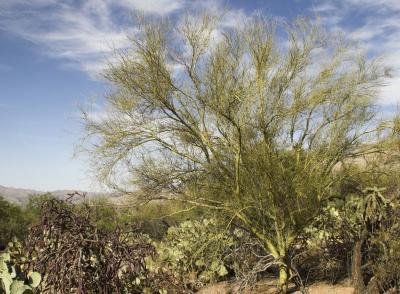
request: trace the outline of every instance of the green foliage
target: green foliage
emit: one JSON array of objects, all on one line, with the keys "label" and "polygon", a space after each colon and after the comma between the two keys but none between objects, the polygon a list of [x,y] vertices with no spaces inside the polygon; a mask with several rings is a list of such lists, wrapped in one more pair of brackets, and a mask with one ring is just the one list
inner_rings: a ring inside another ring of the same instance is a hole
[{"label": "green foliage", "polygon": [[26,218],[26,215],[24,210],[21,206],[11,203],[0,197],[0,213],[1,217],[0,226],[0,249],[5,248],[8,242],[14,237],[23,240],[27,234],[28,230],[28,226],[30,225],[30,220]]},{"label": "green foliage", "polygon": [[44,202],[54,198],[55,197],[50,194],[52,193],[46,193],[44,194],[36,195],[29,197],[28,202],[24,207],[23,206],[25,218],[29,220],[30,225],[34,225],[39,222],[40,218],[40,211],[41,207]]},{"label": "green foliage", "polygon": [[83,203],[78,203],[72,206],[75,213],[79,215],[86,214],[88,205],[90,208],[90,219],[92,223],[96,225],[96,227],[109,231],[114,231],[117,227],[121,225],[126,221],[124,218],[125,216],[117,206],[117,205],[108,199],[104,197],[102,198],[98,198],[85,200]]},{"label": "green foliage", "polygon": [[1,217],[0,226],[0,249],[4,249],[12,238],[15,237],[20,240],[24,241],[28,233],[29,227],[37,222],[39,218],[39,212],[41,203],[45,200],[52,197],[48,194],[41,195],[36,195],[30,197],[27,204],[23,206],[11,203],[4,199],[0,195],[0,213]]},{"label": "green foliage", "polygon": [[170,227],[164,239],[155,245],[159,256],[155,263],[152,264],[153,267],[167,267],[170,272],[175,274],[177,278],[190,287],[197,288],[204,284],[217,281],[225,278],[229,273],[227,268],[228,258],[234,244],[234,238],[227,232],[223,230],[216,220],[212,219],[204,219],[202,220],[186,221],[182,223],[177,227]]},{"label": "green foliage", "polygon": [[129,221],[138,224],[140,227],[141,231],[151,236],[153,239],[160,240],[165,236],[169,227],[176,226],[185,221],[190,219],[192,220],[201,218],[205,213],[204,209],[197,207],[191,207],[182,203],[171,201],[161,201],[159,202],[151,202],[144,205],[136,206],[124,212]]},{"label": "green foliage", "polygon": [[0,293],[13,294],[34,293],[36,288],[38,287],[41,282],[41,277],[40,273],[28,269],[26,265],[28,256],[24,254],[21,243],[14,239],[13,242],[9,242],[7,249],[0,253]]}]

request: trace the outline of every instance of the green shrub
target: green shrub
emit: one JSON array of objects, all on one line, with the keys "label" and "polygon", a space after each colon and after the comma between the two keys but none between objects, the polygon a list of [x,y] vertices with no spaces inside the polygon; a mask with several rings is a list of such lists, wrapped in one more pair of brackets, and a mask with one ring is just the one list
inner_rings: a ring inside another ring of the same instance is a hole
[{"label": "green shrub", "polygon": [[90,207],[90,221],[99,228],[108,231],[113,231],[124,223],[123,214],[116,204],[115,204],[107,198],[103,198],[99,197],[94,199],[89,199],[77,204],[73,205],[74,211],[77,214],[85,214],[87,211],[87,207]]},{"label": "green shrub", "polygon": [[190,208],[181,203],[170,201],[160,201],[158,202],[151,202],[144,205],[137,206],[124,213],[126,214],[130,214],[130,221],[139,225],[141,231],[149,235],[154,239],[161,240],[167,232],[169,227],[176,226],[189,219],[200,219],[204,213],[203,208]]},{"label": "green shrub", "polygon": [[0,213],[1,217],[0,226],[0,249],[4,249],[7,245],[7,244],[13,237],[17,237],[18,239],[23,240],[27,234],[28,230],[29,222],[26,217],[24,210],[21,206],[11,203],[1,197],[0,198]]},{"label": "green shrub", "polygon": [[0,214],[1,218],[0,225],[0,250],[5,249],[9,241],[14,237],[23,242],[28,234],[29,227],[34,224],[39,220],[39,212],[41,203],[47,199],[53,198],[50,194],[44,194],[42,195],[38,195],[32,196],[28,199],[28,203],[24,206],[15,204],[10,202],[6,200],[0,196]]}]

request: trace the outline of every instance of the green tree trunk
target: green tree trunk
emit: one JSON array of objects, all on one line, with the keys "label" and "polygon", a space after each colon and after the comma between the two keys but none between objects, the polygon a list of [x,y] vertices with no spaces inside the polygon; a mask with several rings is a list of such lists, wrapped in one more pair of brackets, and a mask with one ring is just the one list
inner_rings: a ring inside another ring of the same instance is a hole
[{"label": "green tree trunk", "polygon": [[276,260],[280,262],[279,267],[279,274],[277,284],[278,290],[279,288],[280,293],[287,293],[288,288],[289,270],[287,259],[287,249],[286,251],[287,246],[285,246],[285,242],[281,236],[281,234],[278,234],[278,246],[275,245],[264,236],[260,232],[254,231],[258,238],[264,241],[265,248],[266,252],[269,252]]},{"label": "green tree trunk", "polygon": [[279,273],[278,286],[280,293],[287,293],[288,289],[289,275],[289,269],[287,257],[287,248],[288,248],[286,240],[283,236],[281,232],[277,231],[278,247],[278,260],[281,262],[279,266]]},{"label": "green tree trunk", "polygon": [[280,293],[287,293],[288,287],[288,266],[285,264],[281,264],[279,268],[279,275],[278,286]]}]

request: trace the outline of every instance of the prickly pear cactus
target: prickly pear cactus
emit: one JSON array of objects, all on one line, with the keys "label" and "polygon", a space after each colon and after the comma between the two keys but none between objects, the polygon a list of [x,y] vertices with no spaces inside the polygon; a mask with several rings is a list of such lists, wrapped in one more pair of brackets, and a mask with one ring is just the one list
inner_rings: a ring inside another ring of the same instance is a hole
[{"label": "prickly pear cactus", "polygon": [[[24,270],[24,266],[23,262],[25,258],[22,255],[22,245],[16,240],[14,240],[8,244],[8,248],[4,251],[0,253],[0,294],[18,294],[35,293],[35,288],[38,287],[41,281],[41,275],[37,272],[30,271],[26,273]],[[22,262],[20,265],[18,261]]]},{"label": "prickly pear cactus", "polygon": [[177,227],[170,227],[166,236],[163,241],[155,244],[159,257],[155,262],[149,259],[146,260],[149,269],[167,268],[191,287],[199,288],[205,284],[223,279],[228,273],[226,266],[226,260],[231,248],[234,244],[234,239],[226,233],[220,232],[217,221],[213,219],[204,219],[200,221],[186,221],[182,223]]}]

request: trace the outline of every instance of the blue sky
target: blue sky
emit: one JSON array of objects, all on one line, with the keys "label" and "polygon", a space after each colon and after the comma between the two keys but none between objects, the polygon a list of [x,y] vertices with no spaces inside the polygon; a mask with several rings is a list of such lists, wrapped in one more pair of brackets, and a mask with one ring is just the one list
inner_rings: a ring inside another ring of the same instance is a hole
[{"label": "blue sky", "polygon": [[393,71],[393,77],[379,96],[379,103],[386,112],[392,111],[400,100],[400,0],[257,0],[251,1],[181,0],[0,0],[0,185],[44,190],[67,189],[97,190],[101,189],[90,176],[84,156],[73,158],[74,147],[82,134],[78,106],[93,98],[100,99],[107,88],[99,74],[104,68],[106,59],[111,58],[113,50],[125,48],[128,44],[126,35],[135,31],[130,15],[137,9],[149,14],[178,18],[187,10],[206,8],[220,11],[227,4],[230,10],[223,19],[228,22],[250,16],[256,9],[267,15],[290,20],[299,15],[313,16],[317,15],[327,30],[343,32],[347,37],[357,42],[370,56],[381,55]]}]

